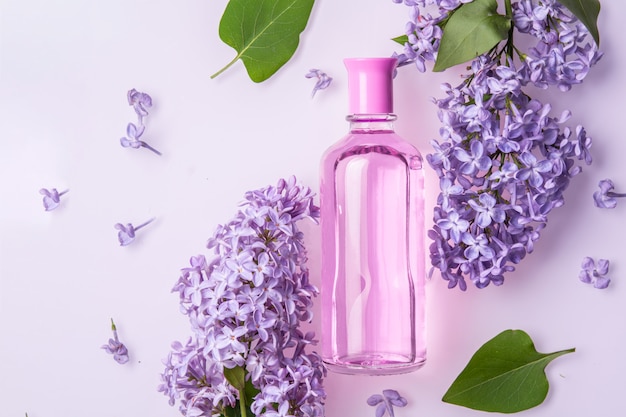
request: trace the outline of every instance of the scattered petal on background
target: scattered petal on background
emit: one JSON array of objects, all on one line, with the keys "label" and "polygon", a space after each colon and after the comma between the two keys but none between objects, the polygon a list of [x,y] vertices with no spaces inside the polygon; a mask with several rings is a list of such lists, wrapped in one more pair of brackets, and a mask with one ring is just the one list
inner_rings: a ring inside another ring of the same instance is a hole
[{"label": "scattered petal on background", "polygon": [[606,259],[599,259],[597,263],[591,257],[585,257],[581,264],[581,269],[579,276],[580,281],[587,284],[593,284],[594,288],[601,289],[607,288],[610,283],[610,278],[606,276],[609,271],[610,262]]},{"label": "scattered petal on background", "polygon": [[307,78],[317,78],[316,84],[313,89],[311,97],[314,97],[318,90],[326,89],[332,82],[332,78],[330,77],[324,72],[318,69],[312,69],[304,76]]},{"label": "scattered petal on background", "polygon": [[386,412],[391,417],[395,417],[394,406],[403,407],[407,405],[408,401],[400,395],[398,391],[390,389],[383,390],[383,395],[377,394],[371,395],[367,400],[367,404],[371,406],[376,406],[375,415],[377,417],[382,417]]},{"label": "scattered petal on background", "polygon": [[59,206],[60,202],[60,197],[69,191],[69,189],[59,193],[55,187],[49,190],[45,188],[39,189],[39,193],[43,195],[43,204],[46,211],[51,211],[55,209]]},{"label": "scattered petal on background", "polygon": [[599,191],[594,192],[593,196],[595,205],[599,208],[612,209],[616,207],[617,203],[616,198],[626,197],[626,193],[618,193],[614,192],[614,184],[612,180],[608,179],[606,179],[599,181]]},{"label": "scattered petal on background", "polygon": [[147,93],[140,92],[135,89],[131,89],[127,94],[128,102],[134,109],[138,119],[137,124],[132,123],[128,123],[126,131],[126,136],[120,139],[121,147],[137,149],[143,147],[161,156],[161,152],[157,150],[144,141],[140,140],[145,130],[145,125],[143,120],[148,114],[147,109],[152,106],[152,99]]},{"label": "scattered petal on background", "polygon": [[118,240],[121,246],[126,246],[130,244],[134,241],[136,235],[136,231],[151,223],[156,218],[153,218],[143,223],[138,226],[134,226],[130,223],[125,224],[119,223],[115,223],[114,227],[118,232]]},{"label": "scattered petal on background", "polygon": [[120,364],[126,364],[129,360],[129,356],[128,351],[125,345],[119,341],[117,332],[117,328],[112,318],[111,320],[111,327],[113,334],[113,338],[109,339],[108,344],[103,345],[101,348],[105,350],[108,353],[113,355],[114,360]]}]

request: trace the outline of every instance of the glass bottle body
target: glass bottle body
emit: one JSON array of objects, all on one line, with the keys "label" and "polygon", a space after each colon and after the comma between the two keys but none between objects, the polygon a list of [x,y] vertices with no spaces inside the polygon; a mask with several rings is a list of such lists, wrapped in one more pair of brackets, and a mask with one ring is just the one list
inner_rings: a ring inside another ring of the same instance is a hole
[{"label": "glass bottle body", "polygon": [[324,153],[320,188],[322,243],[322,356],[329,369],[342,373],[389,374],[409,372],[422,366],[425,361],[424,318],[424,210],[422,158],[417,149],[397,135],[393,129],[394,115],[350,115],[350,133]]}]

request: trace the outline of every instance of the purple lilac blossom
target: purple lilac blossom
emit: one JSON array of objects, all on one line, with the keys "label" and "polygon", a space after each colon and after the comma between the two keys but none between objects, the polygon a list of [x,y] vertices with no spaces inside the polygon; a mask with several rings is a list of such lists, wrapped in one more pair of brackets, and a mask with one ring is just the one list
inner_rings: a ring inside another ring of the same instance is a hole
[{"label": "purple lilac blossom", "polygon": [[105,350],[108,353],[113,355],[114,360],[120,364],[124,364],[128,362],[129,358],[128,351],[125,345],[119,341],[117,332],[117,328],[112,318],[111,320],[111,328],[113,332],[114,337],[109,339],[108,344],[102,346],[101,348]]},{"label": "purple lilac blossom", "polygon": [[43,204],[46,211],[51,211],[55,209],[59,206],[60,202],[60,197],[70,190],[67,190],[60,192],[55,188],[49,189],[43,188],[39,190],[40,194],[44,196],[43,199]]},{"label": "purple lilac blossom", "polygon": [[147,109],[152,106],[152,98],[146,93],[140,92],[133,88],[127,92],[127,96],[128,102],[134,109],[139,118],[141,124],[144,117],[148,115]]},{"label": "purple lilac blossom", "polygon": [[314,97],[318,90],[326,89],[331,83],[333,79],[324,72],[318,69],[312,69],[304,76],[307,78],[315,78],[317,79],[316,83],[313,88],[311,97]]},{"label": "purple lilac blossom", "polygon": [[[432,242],[430,249],[432,267],[440,270],[449,287],[465,290],[468,277],[477,288],[503,284],[505,273],[515,270],[514,266],[533,250],[542,230],[546,227],[548,213],[564,204],[564,193],[573,177],[582,171],[581,165],[593,163],[590,151],[592,140],[581,125],[573,130],[563,125],[571,116],[569,111],[553,116],[551,106],[529,96],[523,89],[529,85],[545,88],[553,85],[564,92],[583,81],[589,70],[602,56],[588,31],[568,10],[555,0],[520,0],[512,3],[513,29],[535,38],[536,42],[526,54],[516,48],[497,48],[473,60],[463,81],[457,86],[443,84],[444,97],[433,101],[439,107],[440,139],[431,141],[434,152],[425,157],[439,177],[440,191],[434,211],[434,227],[428,234]],[[441,23],[458,7],[473,0],[392,0],[410,7],[410,20],[406,26],[407,41],[402,54],[398,55],[399,65],[415,64],[419,71],[425,71],[427,62],[436,60],[442,32]],[[594,200],[614,205],[610,190],[602,190]]]},{"label": "purple lilac blossom", "polygon": [[150,150],[160,156],[161,152],[157,150],[144,141],[140,139],[142,136],[145,130],[144,118],[148,115],[147,109],[152,106],[152,98],[146,93],[140,92],[134,89],[130,89],[127,94],[128,104],[133,107],[138,119],[137,124],[132,123],[128,123],[126,131],[126,136],[120,139],[120,143],[122,147],[137,149],[143,147]]},{"label": "purple lilac blossom", "polygon": [[590,257],[585,257],[582,262],[579,278],[583,283],[591,284],[598,289],[606,289],[610,283],[610,278],[606,277],[608,273],[610,262],[605,259],[599,259],[597,263]]},{"label": "purple lilac blossom", "polygon": [[119,223],[115,223],[114,227],[118,232],[118,240],[121,246],[126,246],[130,244],[134,241],[136,235],[136,231],[151,223],[156,218],[153,218],[135,227],[130,223],[125,224]]},{"label": "purple lilac blossom", "polygon": [[387,413],[390,417],[394,417],[394,406],[403,407],[408,404],[407,400],[400,395],[397,390],[385,389],[382,395],[378,394],[374,394],[367,399],[367,404],[371,406],[376,406],[376,411],[375,413],[376,417],[381,417]]},{"label": "purple lilac blossom", "polygon": [[319,291],[309,281],[303,235],[296,223],[306,218],[317,221],[320,209],[313,204],[313,193],[309,188],[297,184],[293,176],[288,181],[280,180],[277,185],[248,192],[235,217],[225,225],[220,225],[208,242],[208,248],[213,250],[214,256],[210,262],[202,255],[192,257],[189,267],[184,268],[173,290],[180,295],[181,311],[189,317],[193,334],[185,343],[174,342],[167,358],[159,390],[169,397],[170,406],[179,403],[179,412],[188,417],[201,415],[224,414],[226,409],[237,407],[239,392],[225,379],[224,370],[239,367],[245,370],[246,380],[258,390],[249,407],[255,416],[323,417],[323,403],[326,395],[322,383],[326,371],[318,354],[307,350],[317,343],[313,333],[300,331],[300,323],[312,321],[312,299]]},{"label": "purple lilac blossom", "polygon": [[617,203],[616,198],[626,197],[626,193],[620,193],[614,192],[614,184],[612,180],[608,179],[604,179],[599,182],[599,191],[594,192],[593,197],[596,207],[601,208],[611,209],[616,207]]}]

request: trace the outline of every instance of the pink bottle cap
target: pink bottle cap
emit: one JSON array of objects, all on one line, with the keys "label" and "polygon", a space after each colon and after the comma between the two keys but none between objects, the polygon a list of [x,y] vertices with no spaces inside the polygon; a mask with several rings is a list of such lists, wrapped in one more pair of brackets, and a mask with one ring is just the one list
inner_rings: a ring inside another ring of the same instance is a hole
[{"label": "pink bottle cap", "polygon": [[393,90],[392,85],[393,73],[397,65],[397,58],[351,58],[343,60],[348,72],[349,114],[386,114],[393,113]]}]

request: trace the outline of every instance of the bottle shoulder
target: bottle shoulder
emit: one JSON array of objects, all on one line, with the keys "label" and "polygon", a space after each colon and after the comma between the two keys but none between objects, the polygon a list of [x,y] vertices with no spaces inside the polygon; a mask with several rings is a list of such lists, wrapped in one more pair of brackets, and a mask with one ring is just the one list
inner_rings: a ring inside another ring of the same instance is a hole
[{"label": "bottle shoulder", "polygon": [[393,131],[386,132],[366,133],[356,133],[352,132],[346,135],[336,143],[327,149],[323,155],[321,162],[324,170],[331,169],[340,161],[350,158],[371,158],[374,154],[385,155],[403,160],[407,167],[412,170],[421,170],[423,167],[423,159],[421,154],[417,148]]},{"label": "bottle shoulder", "polygon": [[338,141],[329,147],[324,154],[324,158],[337,159],[332,155],[339,155],[356,148],[373,147],[381,147],[395,151],[402,154],[421,157],[421,153],[415,146],[393,131],[382,131],[378,132],[369,132],[365,133],[355,132],[350,132],[344,136]]}]

